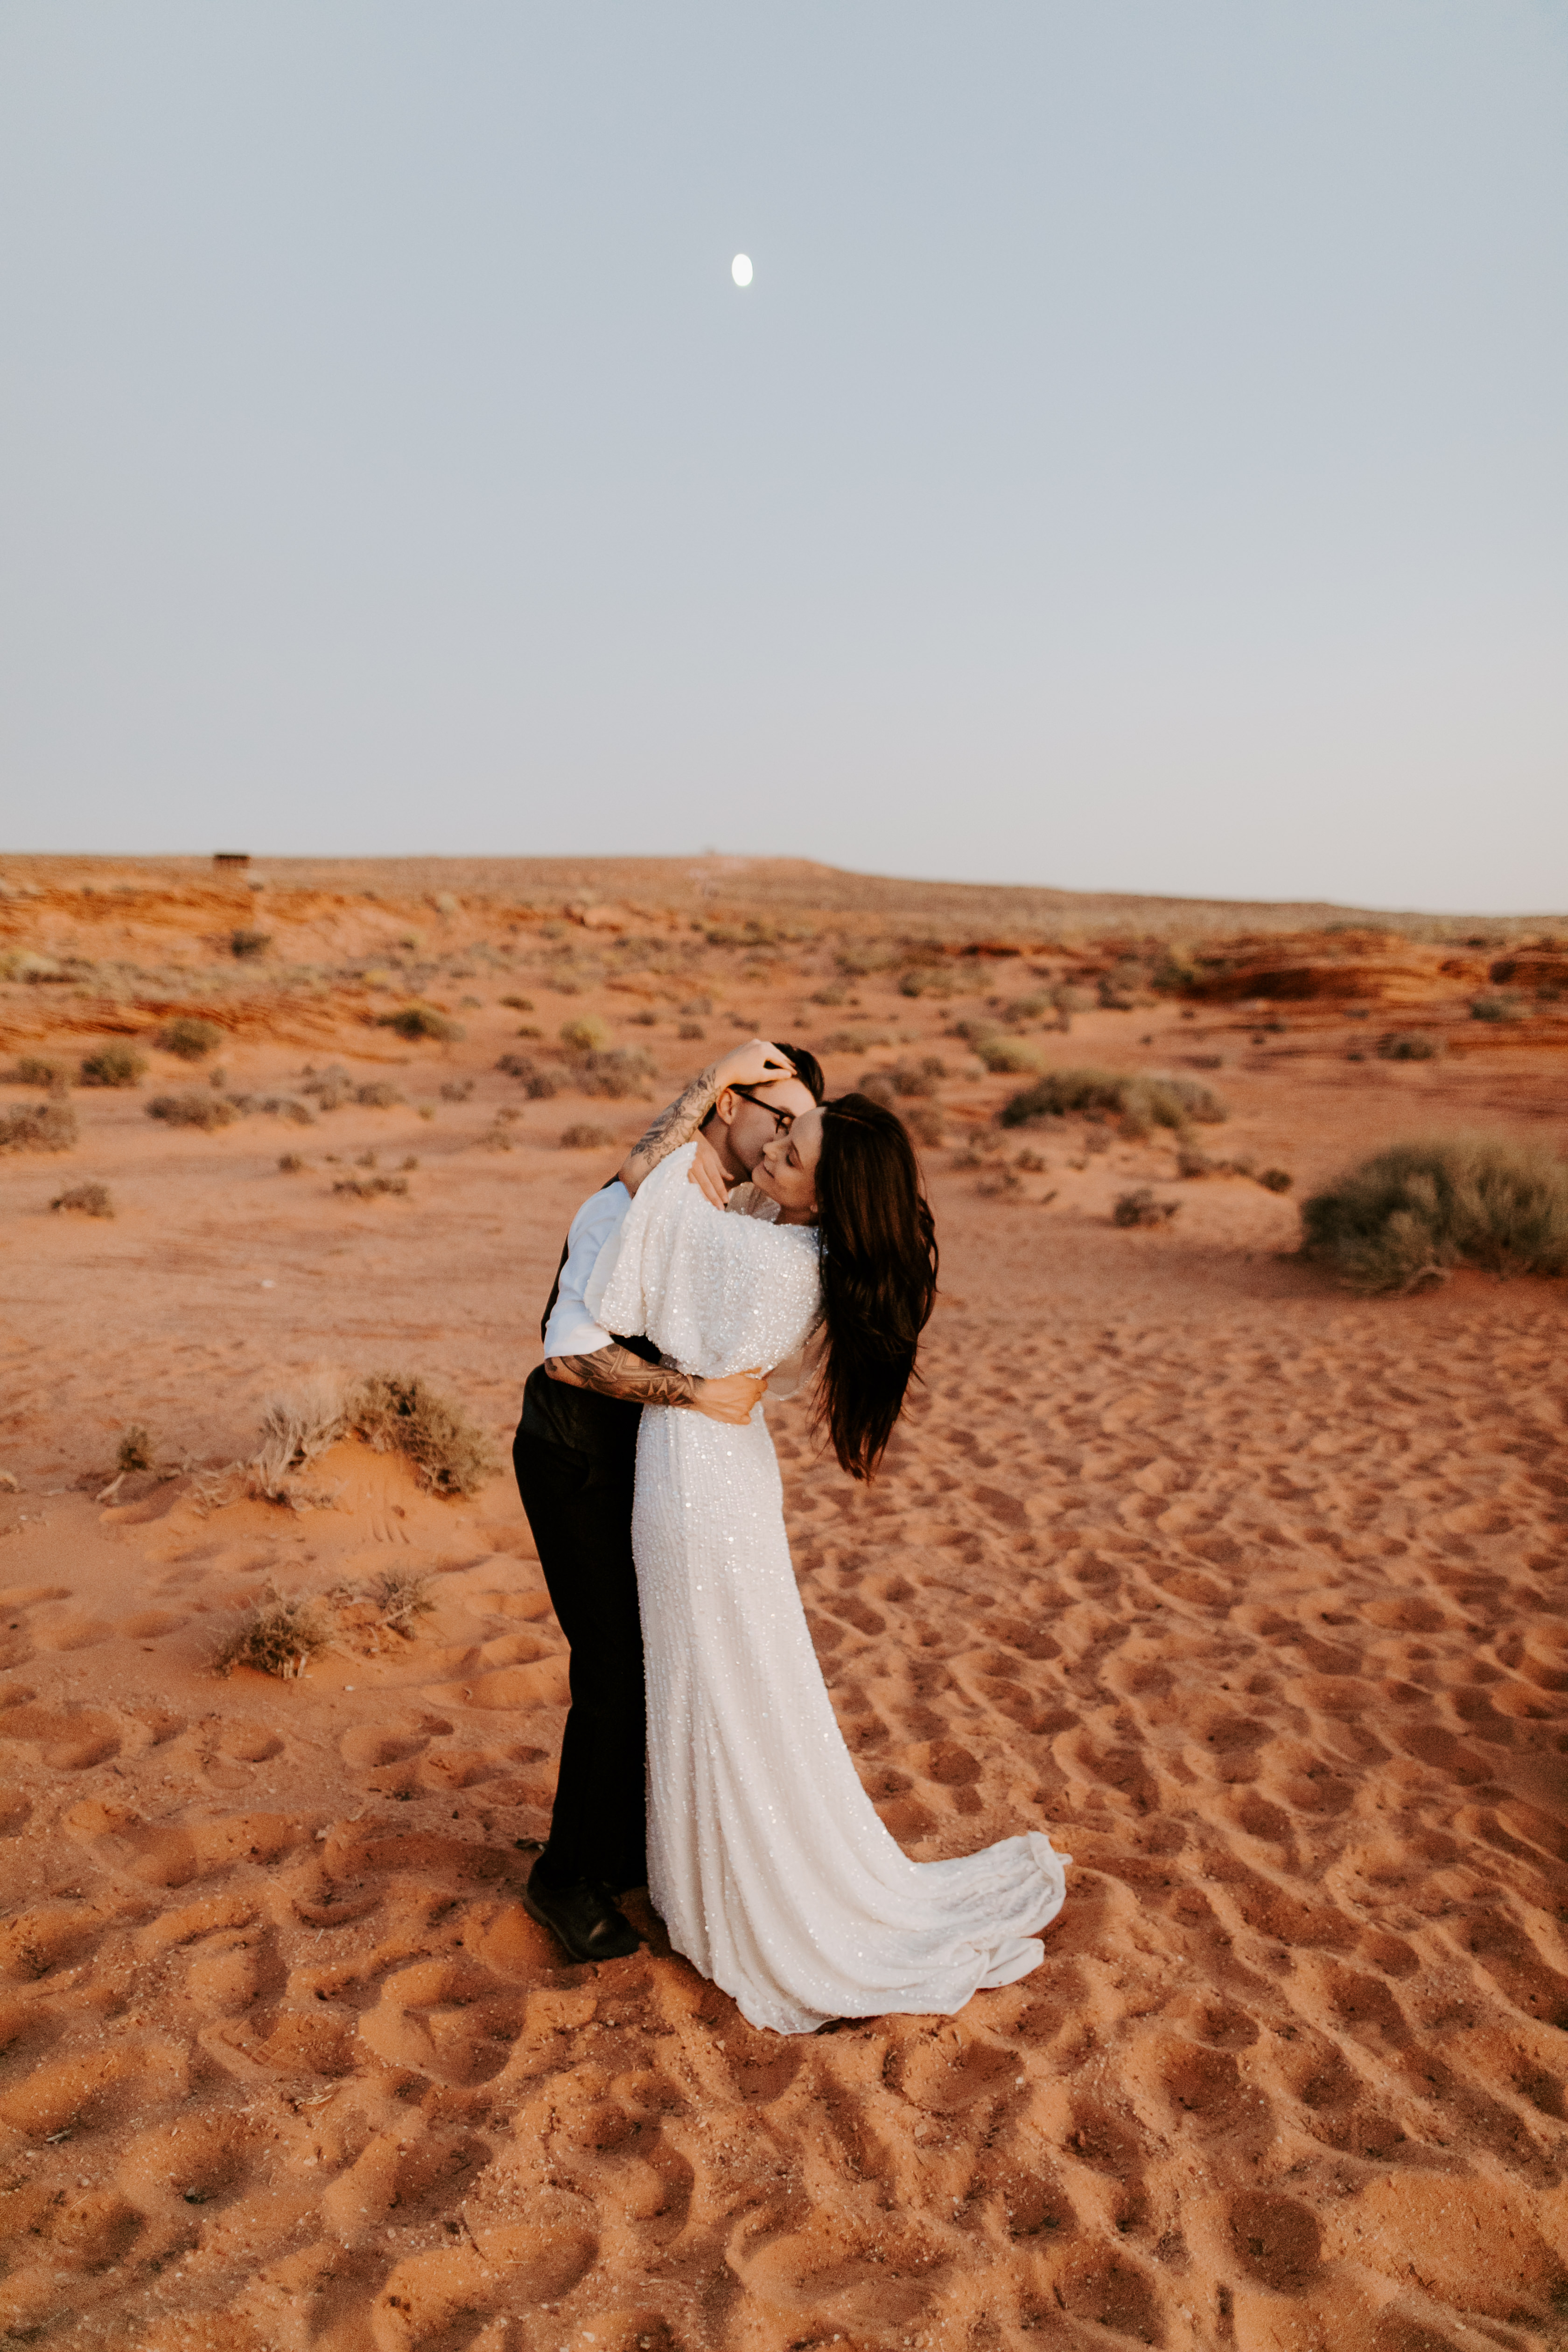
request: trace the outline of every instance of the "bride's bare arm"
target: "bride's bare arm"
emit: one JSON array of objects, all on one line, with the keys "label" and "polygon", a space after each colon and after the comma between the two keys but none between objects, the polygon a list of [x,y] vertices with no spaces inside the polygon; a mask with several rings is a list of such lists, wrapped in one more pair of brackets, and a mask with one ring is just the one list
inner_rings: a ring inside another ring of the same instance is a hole
[{"label": "bride's bare arm", "polygon": [[634,1146],[618,1172],[628,1192],[634,1194],[659,1162],[691,1139],[722,1092],[731,1086],[766,1086],[794,1076],[793,1067],[767,1040],[752,1039],[701,1072],[657,1118]]},{"label": "bride's bare arm", "polygon": [[763,1373],[742,1372],[710,1381],[647,1362],[635,1352],[613,1342],[588,1354],[546,1359],[545,1370],[552,1380],[619,1400],[693,1410],[729,1425],[743,1425],[767,1386]]}]

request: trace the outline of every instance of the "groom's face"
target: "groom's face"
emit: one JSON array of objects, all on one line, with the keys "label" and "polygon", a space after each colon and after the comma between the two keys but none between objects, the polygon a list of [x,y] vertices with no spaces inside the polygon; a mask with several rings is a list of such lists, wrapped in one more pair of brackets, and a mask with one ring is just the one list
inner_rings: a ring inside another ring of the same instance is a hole
[{"label": "groom's face", "polygon": [[806,1086],[793,1078],[752,1089],[750,1097],[727,1088],[717,1099],[706,1131],[726,1162],[728,1173],[736,1181],[750,1177],[769,1143],[782,1129],[773,1113],[784,1113],[786,1123],[814,1108],[814,1098]]}]

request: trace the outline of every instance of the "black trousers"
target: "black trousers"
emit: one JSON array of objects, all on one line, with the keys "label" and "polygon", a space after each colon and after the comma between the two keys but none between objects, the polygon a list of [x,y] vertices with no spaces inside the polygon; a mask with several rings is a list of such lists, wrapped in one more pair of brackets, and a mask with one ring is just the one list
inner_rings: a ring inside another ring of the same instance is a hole
[{"label": "black trousers", "polygon": [[527,1405],[512,1450],[518,1485],[555,1613],[570,1645],[570,1708],[565,1728],[549,1841],[537,1866],[556,1885],[584,1875],[621,1892],[646,1883],[646,1712],[642,1638],[631,1538],[637,1410],[590,1397],[584,1403],[607,1405],[615,1424],[589,1448],[563,1443]]}]

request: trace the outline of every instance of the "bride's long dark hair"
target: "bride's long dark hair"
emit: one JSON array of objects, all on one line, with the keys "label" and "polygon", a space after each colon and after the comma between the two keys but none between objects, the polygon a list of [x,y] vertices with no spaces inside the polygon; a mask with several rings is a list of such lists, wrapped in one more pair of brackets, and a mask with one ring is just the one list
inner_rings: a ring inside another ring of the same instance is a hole
[{"label": "bride's long dark hair", "polygon": [[919,1339],[934,1304],[938,1265],[934,1226],[910,1137],[894,1112],[863,1094],[849,1094],[824,1103],[822,1143],[816,1173],[826,1349],[816,1403],[840,1465],[857,1480],[872,1477],[898,1420],[915,1366]]}]

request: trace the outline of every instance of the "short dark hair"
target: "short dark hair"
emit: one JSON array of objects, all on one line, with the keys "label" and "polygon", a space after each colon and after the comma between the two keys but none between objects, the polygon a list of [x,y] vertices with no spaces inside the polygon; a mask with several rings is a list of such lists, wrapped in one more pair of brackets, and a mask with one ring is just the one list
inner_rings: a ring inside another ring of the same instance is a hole
[{"label": "short dark hair", "polygon": [[816,1055],[807,1049],[782,1041],[774,1041],[776,1051],[793,1065],[795,1075],[811,1094],[816,1103],[821,1105],[825,1095],[825,1078],[820,1064]]}]

